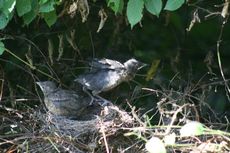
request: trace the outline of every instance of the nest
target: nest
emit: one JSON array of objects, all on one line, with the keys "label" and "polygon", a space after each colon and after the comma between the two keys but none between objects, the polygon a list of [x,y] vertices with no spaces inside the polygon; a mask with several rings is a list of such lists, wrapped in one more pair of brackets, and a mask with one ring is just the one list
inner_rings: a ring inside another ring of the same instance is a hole
[{"label": "nest", "polygon": [[55,151],[61,152],[65,151],[74,153],[75,152],[79,153],[84,152],[92,152],[98,147],[98,143],[106,144],[106,135],[112,135],[117,132],[120,128],[129,126],[133,124],[134,120],[128,113],[120,109],[116,106],[107,106],[102,108],[100,114],[96,115],[89,120],[74,120],[70,119],[60,116],[54,115],[48,112],[44,114],[40,112],[36,112],[35,115],[39,120],[41,126],[38,132],[41,137],[47,141],[42,141],[39,143],[35,143],[29,147],[35,152],[39,152],[42,151],[37,148],[43,148],[42,150],[50,152]]}]

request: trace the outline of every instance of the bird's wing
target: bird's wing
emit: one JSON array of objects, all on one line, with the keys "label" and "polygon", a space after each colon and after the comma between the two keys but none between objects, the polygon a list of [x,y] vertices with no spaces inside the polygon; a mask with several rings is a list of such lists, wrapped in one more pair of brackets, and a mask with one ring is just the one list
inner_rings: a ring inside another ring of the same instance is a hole
[{"label": "bird's wing", "polygon": [[97,69],[95,70],[102,69],[119,69],[124,68],[124,65],[117,61],[109,59],[104,58],[100,59],[94,58],[89,64],[92,68],[93,69]]},{"label": "bird's wing", "polygon": [[101,69],[103,70],[99,70],[93,73],[92,72],[90,73],[83,74],[77,77],[75,80],[76,81],[81,84],[88,89],[93,91],[96,92],[107,91],[113,88],[119,84],[120,84],[121,81],[123,81],[123,77],[120,75],[122,75],[122,71],[110,69]]},{"label": "bird's wing", "polygon": [[56,90],[56,91],[49,94],[48,97],[49,100],[56,103],[61,103],[63,102],[75,100],[79,98],[79,96],[73,91],[66,90],[60,89]]}]

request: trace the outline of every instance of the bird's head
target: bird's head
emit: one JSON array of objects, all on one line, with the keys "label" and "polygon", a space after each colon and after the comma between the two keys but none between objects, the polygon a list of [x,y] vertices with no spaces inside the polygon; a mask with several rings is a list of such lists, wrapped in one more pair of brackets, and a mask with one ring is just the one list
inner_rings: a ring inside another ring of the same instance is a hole
[{"label": "bird's head", "polygon": [[131,72],[129,73],[136,73],[137,71],[138,70],[144,67],[145,65],[146,67],[146,64],[138,61],[136,59],[132,58],[133,59],[130,59],[124,63],[125,68],[129,71]]},{"label": "bird's head", "polygon": [[40,88],[44,94],[44,95],[48,95],[49,93],[54,91],[57,87],[55,83],[51,81],[44,81],[42,82],[36,82],[37,86],[38,84]]}]

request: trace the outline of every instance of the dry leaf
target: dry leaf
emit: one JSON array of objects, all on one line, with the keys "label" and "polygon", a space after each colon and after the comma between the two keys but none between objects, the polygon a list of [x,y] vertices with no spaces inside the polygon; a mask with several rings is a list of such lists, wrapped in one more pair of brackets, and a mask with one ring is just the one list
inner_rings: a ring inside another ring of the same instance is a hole
[{"label": "dry leaf", "polygon": [[229,1],[230,0],[225,0],[224,6],[222,10],[221,15],[223,18],[226,18],[227,14],[228,15]]},{"label": "dry leaf", "polygon": [[61,58],[63,54],[64,50],[64,43],[63,38],[64,38],[62,34],[60,35],[58,35],[59,41],[58,54],[59,52],[57,60],[58,62]]},{"label": "dry leaf", "polygon": [[31,69],[34,69],[32,70],[36,69],[34,65],[33,64],[33,60],[31,50],[31,45],[29,45],[28,48],[28,50],[26,54],[25,55]]},{"label": "dry leaf", "polygon": [[98,12],[100,13],[98,13],[101,19],[100,22],[99,26],[97,30],[97,33],[100,32],[100,31],[103,27],[106,21],[108,16],[107,15],[103,8]]},{"label": "dry leaf", "polygon": [[78,3],[79,10],[82,18],[82,22],[84,23],[86,21],[89,14],[89,8],[88,1],[86,0],[79,0]]},{"label": "dry leaf", "polygon": [[53,44],[51,40],[52,39],[48,39],[48,49],[49,57],[51,64],[52,66],[53,64]]},{"label": "dry leaf", "polygon": [[199,22],[197,23],[200,23],[200,19],[198,13],[198,9],[196,9],[193,14],[193,18],[190,23],[189,28],[186,29],[187,31],[191,31],[192,27],[196,24],[195,23]]}]

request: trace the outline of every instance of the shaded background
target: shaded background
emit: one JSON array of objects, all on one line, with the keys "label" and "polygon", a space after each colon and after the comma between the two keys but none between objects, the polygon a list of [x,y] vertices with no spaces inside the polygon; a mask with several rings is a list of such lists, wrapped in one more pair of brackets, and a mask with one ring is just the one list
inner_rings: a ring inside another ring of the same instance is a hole
[{"label": "shaded background", "polygon": [[[160,98],[155,94],[140,90],[141,87],[147,87],[152,89],[173,90],[183,93],[187,92],[208,103],[213,110],[220,116],[229,115],[229,109],[230,103],[227,98],[225,89],[218,65],[216,54],[216,45],[220,32],[221,25],[223,21],[221,15],[211,16],[206,19],[207,12],[201,10],[197,10],[202,23],[196,23],[190,31],[185,31],[189,26],[196,8],[185,5],[175,12],[162,12],[159,18],[153,16],[145,11],[141,25],[137,25],[131,30],[126,18],[121,15],[116,15],[103,3],[98,2],[94,3],[89,3],[90,7],[90,13],[87,21],[82,24],[80,15],[78,13],[73,19],[69,16],[62,16],[50,29],[43,20],[35,20],[28,26],[22,26],[22,19],[15,17],[1,33],[10,38],[4,42],[6,47],[16,55],[26,61],[26,54],[30,56],[36,68],[48,74],[59,81],[68,88],[72,86],[74,78],[79,74],[87,70],[86,64],[86,60],[94,57],[101,58],[111,58],[123,62],[133,57],[150,65],[140,71],[136,77],[134,82],[124,83],[112,91],[101,94],[126,109],[127,101],[141,109],[145,112],[150,109],[156,109],[156,104]],[[33,107],[40,104],[35,87],[35,81],[42,80],[53,80],[51,78],[38,72],[37,70],[33,70],[11,55],[5,52],[0,58],[2,68],[4,75],[4,88],[2,102],[13,107],[18,107],[19,103],[27,106]],[[229,52],[230,46],[229,39],[230,33],[228,21],[225,26],[220,49],[224,73],[227,79],[229,76]],[[98,16],[98,11],[103,7],[109,17],[100,33],[96,33],[100,20]],[[199,6],[212,11],[221,11],[221,8],[213,6],[222,3],[218,1],[202,1]],[[153,79],[146,81],[147,71],[151,70],[151,63],[157,60],[161,60]],[[59,54],[58,49],[59,44],[58,35],[64,35],[64,52],[59,62],[57,59]],[[78,49],[74,49],[68,42],[65,36],[70,34],[75,29],[74,41]],[[53,47],[53,65],[48,55],[48,39],[52,41]],[[21,97],[30,99],[27,101],[16,101]],[[194,100],[197,105],[202,101]],[[28,52],[31,45],[31,53]],[[196,87],[198,90],[191,90]]]}]

